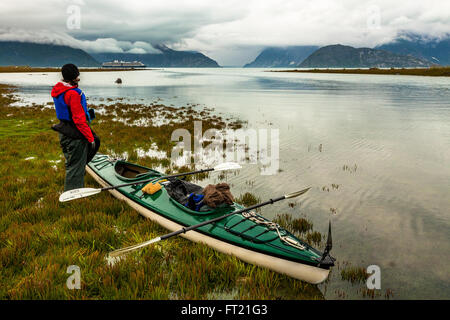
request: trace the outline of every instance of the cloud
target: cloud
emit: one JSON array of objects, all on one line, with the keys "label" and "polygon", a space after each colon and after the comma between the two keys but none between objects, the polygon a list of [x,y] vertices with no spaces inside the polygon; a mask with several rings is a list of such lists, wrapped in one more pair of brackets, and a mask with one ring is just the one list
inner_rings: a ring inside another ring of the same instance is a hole
[{"label": "cloud", "polygon": [[[8,35],[0,35],[0,40],[5,37],[38,41],[59,42],[71,42],[91,52],[105,51],[118,52],[157,52],[151,44],[165,44],[172,48],[199,51],[217,60],[221,64],[241,65],[253,59],[260,49],[268,46],[346,44],[359,47],[366,46],[370,47],[390,41],[404,32],[413,32],[428,37],[440,37],[450,34],[450,1],[430,0],[426,2],[417,0],[374,0],[370,1],[350,0],[337,1],[333,0],[248,0],[244,1],[230,0],[226,1],[196,0],[191,1],[171,0],[160,1],[116,0],[45,0],[37,1],[15,0],[2,0],[0,4],[1,19],[0,29],[10,28]],[[67,20],[76,18],[79,12],[79,28],[68,29]],[[78,10],[67,11],[70,6],[75,6]]]},{"label": "cloud", "polygon": [[120,53],[124,52],[133,53],[161,53],[161,51],[154,48],[151,44],[140,41],[133,42],[129,41],[121,41],[111,38],[100,38],[93,40],[83,40],[77,39],[65,33],[61,32],[46,30],[41,30],[37,31],[21,29],[3,28],[5,29],[0,28],[0,41],[12,41],[29,42],[45,44],[64,45],[82,49],[88,52],[113,52]]},{"label": "cloud", "polygon": [[315,0],[317,1],[262,1],[252,4],[252,10],[246,17],[226,23],[205,26],[198,31],[194,37],[184,40],[187,45],[217,55],[225,48],[300,45],[323,45],[340,43],[360,47],[371,47],[391,41],[399,34],[408,31],[435,37],[441,37],[450,33],[450,2],[434,1],[379,1],[363,2],[358,0],[338,1]]},{"label": "cloud", "polygon": [[144,49],[140,48],[135,48],[128,50],[127,53],[138,54],[143,54],[147,53]]}]

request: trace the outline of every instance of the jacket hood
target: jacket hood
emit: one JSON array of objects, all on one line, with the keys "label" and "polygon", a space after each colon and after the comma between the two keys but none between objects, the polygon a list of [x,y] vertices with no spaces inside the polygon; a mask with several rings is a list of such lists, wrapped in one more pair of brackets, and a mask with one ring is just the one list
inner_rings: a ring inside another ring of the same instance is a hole
[{"label": "jacket hood", "polygon": [[59,82],[52,88],[51,95],[51,96],[55,98],[59,96],[61,94],[71,89],[76,88],[77,88],[77,86],[73,86],[67,83],[63,82]]}]

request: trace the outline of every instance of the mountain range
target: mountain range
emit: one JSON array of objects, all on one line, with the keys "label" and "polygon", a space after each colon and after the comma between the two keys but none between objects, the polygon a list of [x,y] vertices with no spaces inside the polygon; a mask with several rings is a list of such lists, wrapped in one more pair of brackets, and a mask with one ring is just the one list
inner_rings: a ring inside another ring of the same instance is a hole
[{"label": "mountain range", "polygon": [[[426,67],[434,64],[443,65],[450,65],[450,37],[439,39],[427,39],[417,35],[411,34],[403,35],[389,43],[377,46],[374,48],[354,48],[349,46],[339,45],[335,45],[320,47],[308,46],[272,47],[265,49],[257,56],[253,62],[245,64],[244,67],[268,67],[273,68],[278,67],[293,68],[298,67],[313,68],[328,68],[335,67],[339,68],[376,67]],[[309,54],[305,55],[309,50]]]},{"label": "mountain range", "polygon": [[33,67],[59,67],[69,62],[71,62],[81,67],[98,67],[102,65],[90,55],[81,49],[77,49],[66,46],[55,45],[51,44],[41,44],[24,42],[8,41],[2,42],[0,44],[0,66],[23,66],[25,65]]},{"label": "mountain range", "polygon": [[[306,68],[335,68],[408,67],[428,67],[435,64],[440,65],[450,65],[450,37],[439,39],[428,39],[412,34],[400,36],[391,42],[371,48],[356,48],[338,44],[321,47],[311,46],[267,47],[251,62],[243,66],[247,68],[255,67],[264,68],[293,68],[297,67]],[[130,61],[140,61],[149,67],[220,67],[216,61],[199,52],[193,51],[179,51],[171,49],[163,45],[152,45],[161,53],[147,53],[143,54],[102,52],[98,53],[88,52],[67,46],[50,44],[42,44],[12,41],[0,41],[0,66],[11,65],[27,65],[33,67],[59,67],[66,63],[70,62],[82,67],[100,67],[102,62],[117,60]]]},{"label": "mountain range", "polygon": [[411,35],[406,38],[399,38],[392,42],[375,47],[375,49],[380,49],[399,54],[410,55],[420,58],[426,59],[436,64],[443,65],[450,65],[450,38],[438,39],[423,39],[417,36]]},{"label": "mountain range", "polygon": [[375,67],[380,68],[388,68],[395,67],[399,68],[416,67],[430,67],[433,63],[425,59],[416,57],[409,55],[402,55],[383,50],[366,48],[355,48],[350,46],[338,45],[330,45],[318,49],[297,66],[301,68],[371,68]]},{"label": "mountain range", "polygon": [[257,57],[253,62],[244,65],[244,68],[264,68],[271,67],[269,68],[286,67],[296,67],[311,54],[319,48],[318,46],[290,46],[288,47],[272,47],[264,49]]},{"label": "mountain range", "polygon": [[118,60],[129,61],[140,61],[148,67],[220,67],[216,61],[199,52],[193,51],[179,51],[173,50],[163,45],[154,45],[153,47],[162,53],[148,53],[144,54],[122,53],[94,53],[90,54],[97,60],[103,62],[108,61]]},{"label": "mountain range", "polygon": [[80,49],[74,48],[68,46],[48,44],[41,44],[12,41],[0,41],[0,66],[21,65],[27,65],[33,67],[60,67],[67,63],[73,63],[80,67],[100,67],[102,62],[115,60],[132,61],[140,61],[149,67],[219,67],[217,62],[199,52],[191,51],[179,51],[173,50],[163,45],[155,46],[161,53],[145,54],[119,53],[88,53]]}]

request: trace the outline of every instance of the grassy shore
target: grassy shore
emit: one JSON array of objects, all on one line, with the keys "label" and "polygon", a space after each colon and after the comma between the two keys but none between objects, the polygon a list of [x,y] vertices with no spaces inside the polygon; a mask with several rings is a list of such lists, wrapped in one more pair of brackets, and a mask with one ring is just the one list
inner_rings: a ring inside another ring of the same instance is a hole
[{"label": "grassy shore", "polygon": [[[0,66],[0,73],[19,73],[42,72],[60,72],[61,69],[56,67],[53,68],[49,67],[39,67],[19,66]],[[82,68],[82,67],[78,69],[81,72],[99,72],[122,71],[130,71],[137,70],[139,69],[125,68]]]},{"label": "grassy shore", "polygon": [[[52,105],[42,106],[16,107],[10,105],[16,100],[13,87],[0,84],[0,233],[0,299],[324,299],[318,287],[262,268],[247,264],[233,257],[222,254],[202,244],[196,244],[179,237],[145,248],[110,266],[105,261],[106,254],[113,249],[147,240],[168,231],[144,217],[106,192],[96,196],[62,204],[57,201],[64,184],[64,163],[57,134],[49,128],[56,120]],[[203,120],[203,130],[210,128],[239,128],[243,123],[214,115],[211,109],[199,110],[192,106],[169,107],[155,102],[150,106],[117,103],[93,106],[100,111],[92,127],[102,139],[100,152],[112,154],[128,154],[129,160],[147,166],[160,166],[172,172],[190,170],[185,167],[171,167],[169,159],[138,155],[137,148],[149,149],[156,145],[159,151],[168,151],[173,147],[168,138],[175,128],[193,128],[193,120]],[[324,244],[319,234],[313,232],[311,223],[306,219],[280,214],[276,221],[292,228],[300,235],[323,248]],[[81,268],[81,290],[70,290],[66,288],[67,269],[72,264]],[[257,202],[258,198],[250,193],[235,197],[245,204]],[[99,188],[94,180],[87,176],[85,186]],[[157,124],[153,120],[162,117],[168,121]]]},{"label": "grassy shore", "polygon": [[407,69],[405,68],[399,68],[381,69],[377,68],[363,69],[313,69],[301,70],[297,69],[291,70],[286,70],[268,71],[271,72],[284,72],[307,73],[327,73],[350,74],[371,74],[394,75],[403,75],[426,76],[433,76],[450,77],[450,66],[445,67],[416,68]]}]

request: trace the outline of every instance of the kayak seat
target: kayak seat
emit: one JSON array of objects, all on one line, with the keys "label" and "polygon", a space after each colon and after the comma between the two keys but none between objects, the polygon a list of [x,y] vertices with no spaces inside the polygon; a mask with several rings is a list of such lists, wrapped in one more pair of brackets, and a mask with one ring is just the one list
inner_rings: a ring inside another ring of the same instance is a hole
[{"label": "kayak seat", "polygon": [[122,180],[137,180],[141,179],[145,176],[146,177],[157,176],[161,176],[161,173],[158,172],[149,168],[144,167],[123,161],[117,161],[114,168],[116,176]]}]

